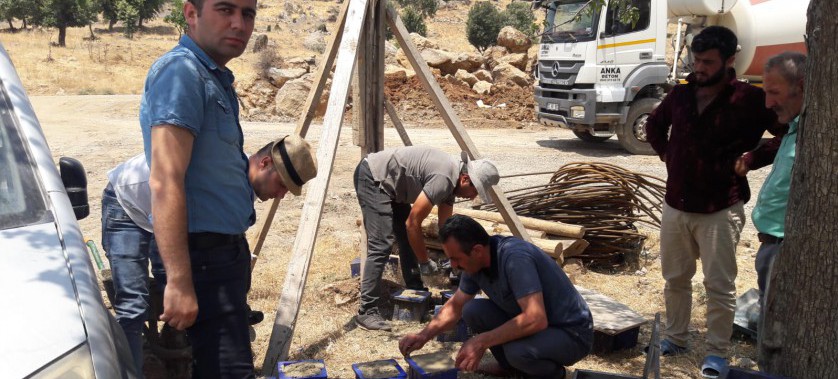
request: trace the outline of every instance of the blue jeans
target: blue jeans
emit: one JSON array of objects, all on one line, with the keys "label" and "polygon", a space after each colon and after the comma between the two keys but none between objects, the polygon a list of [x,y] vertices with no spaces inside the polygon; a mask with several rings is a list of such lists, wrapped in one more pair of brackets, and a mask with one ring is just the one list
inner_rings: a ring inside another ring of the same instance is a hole
[{"label": "blue jeans", "polygon": [[102,246],[110,264],[115,296],[113,303],[117,321],[126,335],[137,370],[142,373],[143,365],[143,342],[142,331],[149,307],[148,272],[150,242],[153,238],[153,234],[135,225],[118,201],[112,188],[109,184],[102,194]]},{"label": "blue jeans", "polygon": [[[249,331],[249,310],[246,301],[251,279],[250,264],[251,256],[247,241],[242,237],[238,242],[203,248],[189,247],[193,283],[198,303],[198,313],[195,323],[187,329],[187,336],[192,347],[192,370],[193,378],[255,378]],[[152,240],[152,272],[158,285],[165,289],[166,276],[161,263],[156,243]]]}]

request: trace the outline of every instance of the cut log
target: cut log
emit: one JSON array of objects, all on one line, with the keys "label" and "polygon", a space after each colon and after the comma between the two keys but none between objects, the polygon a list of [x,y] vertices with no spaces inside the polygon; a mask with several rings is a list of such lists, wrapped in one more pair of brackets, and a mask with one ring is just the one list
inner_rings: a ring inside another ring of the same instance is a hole
[{"label": "cut log", "polygon": [[[524,227],[531,229],[543,231],[549,234],[562,237],[581,238],[585,235],[585,228],[581,226],[537,219],[529,217],[519,217]],[[496,212],[483,211],[460,208],[454,208],[454,214],[462,214],[476,219],[480,219],[497,222],[504,222],[502,216]]]}]

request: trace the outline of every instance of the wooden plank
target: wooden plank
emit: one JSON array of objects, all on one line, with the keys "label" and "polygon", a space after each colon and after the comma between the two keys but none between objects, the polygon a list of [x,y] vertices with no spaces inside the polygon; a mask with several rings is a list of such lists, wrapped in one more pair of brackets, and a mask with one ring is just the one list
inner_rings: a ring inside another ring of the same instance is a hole
[{"label": "wooden plank", "polygon": [[357,47],[363,25],[366,19],[368,0],[350,0],[337,58],[337,63],[317,153],[318,175],[310,182],[306,195],[289,265],[280,299],[266,356],[261,370],[265,376],[272,376],[276,371],[277,362],[287,359],[311,260],[336,152],[353,69],[356,61]]},{"label": "wooden plank", "polygon": [[391,122],[392,122],[402,141],[405,146],[411,146],[413,145],[408,135],[404,126],[398,116],[394,107],[390,101],[385,98],[384,101],[384,105],[389,118]]},{"label": "wooden plank", "polygon": [[594,330],[610,335],[615,335],[619,333],[642,325],[648,322],[645,318],[625,305],[609,297],[595,291],[578,286],[574,286],[587,303],[592,314],[594,323]]},{"label": "wooden plank", "polygon": [[[441,89],[431,73],[428,66],[411,40],[407,31],[397,12],[391,5],[387,4],[387,20],[391,30],[404,50],[406,55],[424,88],[430,95],[436,107],[461,149],[467,152],[472,159],[479,159],[481,156]],[[494,201],[507,224],[516,236],[532,241],[514,211],[505,195],[499,186],[495,185],[488,188],[489,194]]]},{"label": "wooden plank", "polygon": [[[337,46],[342,35],[349,3],[347,0],[342,7],[335,26],[335,30],[325,52],[306,102],[303,112],[298,122],[295,132],[299,135],[304,138],[306,135],[311,122],[314,117],[324,87],[334,62],[335,57],[337,53]],[[269,208],[264,215],[262,224],[258,232],[254,235],[254,239],[250,241],[253,257],[251,261],[251,270],[253,270],[264,243],[281,200],[277,199],[273,199]]]}]

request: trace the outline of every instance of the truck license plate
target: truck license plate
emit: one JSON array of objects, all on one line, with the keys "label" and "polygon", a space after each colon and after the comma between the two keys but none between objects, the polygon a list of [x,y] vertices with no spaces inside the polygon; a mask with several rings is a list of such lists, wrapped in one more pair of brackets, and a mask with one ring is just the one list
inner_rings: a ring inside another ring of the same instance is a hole
[{"label": "truck license plate", "polygon": [[560,110],[559,109],[559,104],[555,103],[547,103],[547,110],[556,111]]}]

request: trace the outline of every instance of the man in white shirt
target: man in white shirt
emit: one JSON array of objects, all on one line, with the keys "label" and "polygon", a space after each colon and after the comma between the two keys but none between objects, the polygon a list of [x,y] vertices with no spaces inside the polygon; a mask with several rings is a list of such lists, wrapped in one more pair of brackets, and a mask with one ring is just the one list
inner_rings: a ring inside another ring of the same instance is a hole
[{"label": "man in white shirt", "polygon": [[[102,195],[102,246],[110,263],[115,295],[113,304],[118,322],[126,334],[135,364],[141,373],[143,368],[142,331],[149,307],[148,274],[149,259],[160,259],[150,252],[153,236],[151,209],[151,192],[149,186],[150,171],[144,154],[139,154],[116,167],[108,173],[108,184]],[[263,201],[273,198],[282,199],[287,192],[298,193],[302,185],[296,185],[298,181],[304,183],[316,175],[316,163],[309,144],[296,134],[269,143],[248,159],[248,179],[256,197]],[[157,262],[156,267],[162,267],[162,262]]]}]

